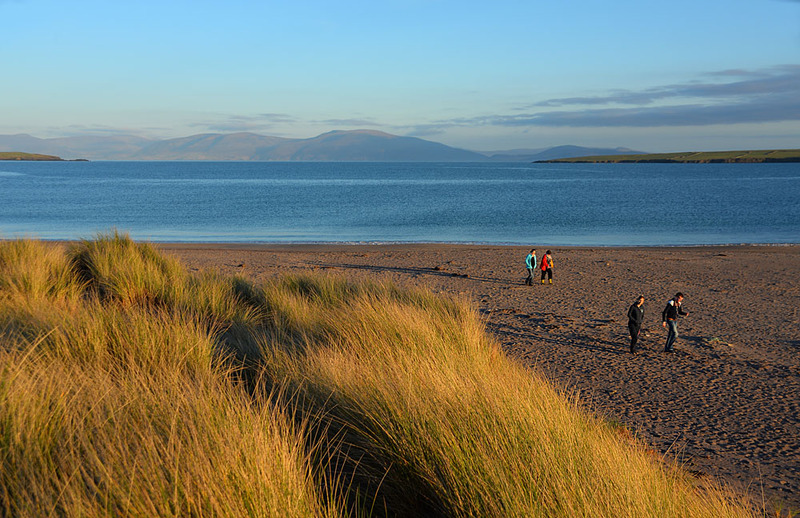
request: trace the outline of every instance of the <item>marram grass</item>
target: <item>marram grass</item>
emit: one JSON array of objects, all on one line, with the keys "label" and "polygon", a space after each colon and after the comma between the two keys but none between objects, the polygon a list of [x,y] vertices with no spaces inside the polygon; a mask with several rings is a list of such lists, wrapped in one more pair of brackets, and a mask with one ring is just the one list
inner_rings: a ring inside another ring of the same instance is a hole
[{"label": "marram grass", "polygon": [[486,332],[470,303],[380,283],[353,283],[336,277],[286,277],[261,285],[212,273],[193,275],[151,246],[114,233],[65,248],[26,240],[0,242],[0,516],[512,516],[685,517],[753,516],[748,501],[720,486],[697,483],[678,468],[649,454],[643,445],[586,412],[576,400],[561,397],[543,378],[508,359]]},{"label": "marram grass", "polygon": [[[149,249],[119,237],[101,239],[62,253],[64,260],[42,259],[41,254],[55,249],[39,244],[8,242],[0,244],[0,257],[9,257],[8,247],[14,250],[15,267],[0,270],[0,468],[0,516],[341,516],[336,494],[322,487],[312,474],[303,422],[270,403],[267,395],[251,391],[237,381],[236,365],[220,346],[219,337],[242,313],[226,312],[236,302],[232,296],[219,304],[208,302],[215,297],[187,297],[203,286],[182,275],[184,285],[169,287],[163,277],[181,273],[176,263],[154,255],[152,265],[141,259]],[[24,279],[65,278],[62,268],[84,290],[77,299],[70,290],[52,290]],[[89,275],[78,254],[101,256],[106,263]],[[208,291],[221,290],[216,280]],[[129,271],[135,264],[143,264],[140,271]]]}]

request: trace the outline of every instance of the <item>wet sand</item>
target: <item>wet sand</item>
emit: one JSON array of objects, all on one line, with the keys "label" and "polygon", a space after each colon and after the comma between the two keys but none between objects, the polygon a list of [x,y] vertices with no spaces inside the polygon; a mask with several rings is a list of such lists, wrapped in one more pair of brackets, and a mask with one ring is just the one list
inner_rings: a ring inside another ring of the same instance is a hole
[{"label": "wet sand", "polygon": [[[172,244],[159,247],[180,259],[190,270],[211,268],[260,280],[280,275],[324,271],[356,279],[389,279],[402,286],[425,286],[437,292],[468,295],[485,318],[487,326],[511,357],[542,372],[565,391],[577,391],[591,409],[635,431],[656,450],[676,458],[700,477],[716,477],[765,501],[778,500],[800,509],[800,246],[742,246],[667,248],[553,248],[554,284],[524,286],[524,257],[529,249],[518,247],[417,244],[413,245],[294,245]],[[675,354],[662,353],[667,332],[661,327],[661,312],[667,300],[679,290],[685,294],[684,306],[691,314],[680,320]],[[639,353],[630,355],[626,313],[638,294],[645,295],[645,317]],[[540,258],[548,246],[536,245]]]}]

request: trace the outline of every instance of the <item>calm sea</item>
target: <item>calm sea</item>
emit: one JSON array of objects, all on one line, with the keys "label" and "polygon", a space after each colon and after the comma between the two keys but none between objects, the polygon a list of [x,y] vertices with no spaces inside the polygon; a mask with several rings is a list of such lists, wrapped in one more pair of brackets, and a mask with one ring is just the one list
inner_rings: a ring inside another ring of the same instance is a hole
[{"label": "calm sea", "polygon": [[532,164],[157,162],[0,162],[0,238],[27,237],[46,239],[83,239],[113,228],[128,232],[135,239],[182,242],[432,242],[559,245],[674,245],[800,242],[800,164],[708,164],[686,165],[648,164]]}]

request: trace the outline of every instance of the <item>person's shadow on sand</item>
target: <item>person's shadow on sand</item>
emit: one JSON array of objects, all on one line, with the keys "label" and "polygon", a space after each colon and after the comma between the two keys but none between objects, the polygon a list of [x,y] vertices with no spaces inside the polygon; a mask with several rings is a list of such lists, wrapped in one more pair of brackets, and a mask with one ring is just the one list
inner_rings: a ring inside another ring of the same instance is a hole
[{"label": "person's shadow on sand", "polygon": [[508,280],[481,276],[475,276],[459,272],[449,271],[440,267],[398,267],[356,264],[338,263],[309,262],[307,264],[323,268],[337,268],[370,271],[377,273],[394,272],[394,273],[424,275],[443,277],[455,277],[468,278],[475,281],[501,284],[506,285],[510,284]]},{"label": "person's shadow on sand", "polygon": [[[627,346],[624,342],[615,342],[592,338],[572,332],[568,334],[560,334],[545,336],[541,336],[540,333],[536,333],[535,340],[539,342],[565,350],[569,348],[578,348],[598,353],[606,353],[614,355],[618,355],[629,354]],[[495,336],[501,339],[501,341],[514,340],[521,338],[531,338],[531,331],[515,327],[509,328],[507,323],[486,322],[487,329]]]}]

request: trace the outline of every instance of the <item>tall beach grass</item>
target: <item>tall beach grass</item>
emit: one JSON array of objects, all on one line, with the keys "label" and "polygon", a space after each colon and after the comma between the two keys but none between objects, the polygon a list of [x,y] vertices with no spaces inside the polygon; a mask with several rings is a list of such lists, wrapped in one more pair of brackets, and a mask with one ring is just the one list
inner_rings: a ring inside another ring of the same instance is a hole
[{"label": "tall beach grass", "polygon": [[0,242],[0,515],[11,516],[594,516],[683,516],[690,517],[753,516],[748,501],[723,487],[697,481],[669,462],[653,457],[642,444],[585,411],[578,400],[560,395],[540,376],[507,358],[488,334],[470,302],[380,283],[355,283],[334,276],[286,277],[262,284],[209,272],[189,274],[178,262],[150,246],[114,232],[66,247],[26,240]]},{"label": "tall beach grass", "polygon": [[83,243],[67,251],[35,242],[15,241],[0,244],[0,504],[0,516],[340,516],[335,499],[321,492],[311,473],[303,424],[268,401],[268,394],[253,393],[236,381],[236,364],[219,344],[220,333],[246,316],[229,309],[237,304],[229,281],[189,279],[177,263],[121,236],[102,236],[96,241]]}]

